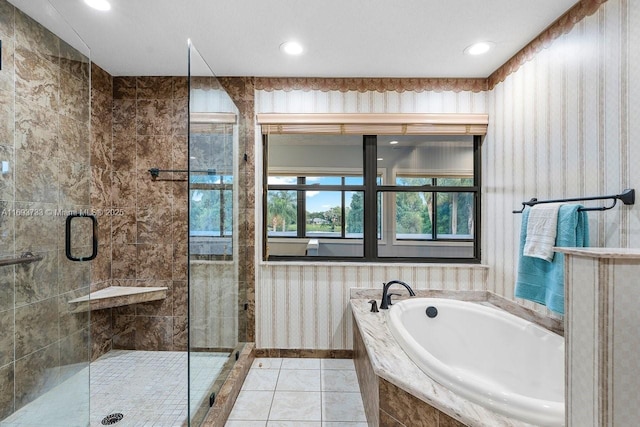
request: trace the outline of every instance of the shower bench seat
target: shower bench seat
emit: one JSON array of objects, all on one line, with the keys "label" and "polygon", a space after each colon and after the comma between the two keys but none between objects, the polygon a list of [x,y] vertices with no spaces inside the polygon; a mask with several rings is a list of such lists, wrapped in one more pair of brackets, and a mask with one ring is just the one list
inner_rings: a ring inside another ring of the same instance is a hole
[{"label": "shower bench seat", "polygon": [[87,295],[68,301],[70,307],[70,311],[75,313],[109,308],[164,299],[167,297],[168,287],[140,287],[112,286],[91,293]]}]

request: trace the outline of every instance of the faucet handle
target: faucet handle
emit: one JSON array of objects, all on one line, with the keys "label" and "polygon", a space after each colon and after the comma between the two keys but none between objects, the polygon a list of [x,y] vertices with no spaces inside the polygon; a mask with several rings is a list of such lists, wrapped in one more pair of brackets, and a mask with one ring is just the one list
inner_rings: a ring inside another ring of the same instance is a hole
[{"label": "faucet handle", "polygon": [[376,300],[371,300],[367,303],[370,303],[371,305],[371,312],[379,312]]},{"label": "faucet handle", "polygon": [[395,293],[388,293],[387,296],[387,303],[388,305],[392,305],[392,296],[398,296],[401,294]]}]

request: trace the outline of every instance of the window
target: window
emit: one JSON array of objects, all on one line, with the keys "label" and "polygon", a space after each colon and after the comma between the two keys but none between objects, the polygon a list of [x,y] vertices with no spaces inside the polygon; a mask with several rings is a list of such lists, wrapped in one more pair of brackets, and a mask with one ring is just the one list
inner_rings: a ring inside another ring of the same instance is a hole
[{"label": "window", "polygon": [[269,149],[265,156],[267,161],[265,217],[264,226],[268,243],[265,249],[271,259],[278,256],[318,256],[316,245],[322,247],[322,252],[330,256],[364,257],[363,235],[364,211],[364,186],[362,136],[274,135],[269,142]]},{"label": "window", "polygon": [[265,163],[265,201],[264,205],[265,259],[299,259],[304,258],[376,261],[393,259],[411,261],[421,260],[463,262],[479,261],[480,175],[480,137],[468,136],[410,135],[334,135],[292,134],[264,135]]},{"label": "window", "polygon": [[[465,192],[458,192],[450,193],[434,191],[426,192],[405,192],[396,194],[396,239],[417,240],[473,239],[474,212],[473,193]],[[421,177],[396,175],[396,186],[433,186],[464,187],[473,186],[473,177]]]},{"label": "window", "polygon": [[[363,193],[359,191],[349,191],[353,186],[362,187],[362,177],[332,176],[302,176],[295,177],[273,176],[268,177],[269,190],[267,194],[267,235],[273,237],[345,238],[350,239],[363,237]],[[295,186],[298,190],[277,190],[282,182]],[[329,185],[333,188],[340,188],[340,191],[328,191],[323,188]],[[303,219],[298,227],[298,218],[302,213]],[[313,190],[306,189],[308,184]]]},{"label": "window", "polygon": [[193,131],[190,136],[190,170],[188,183],[189,195],[189,245],[190,257],[195,259],[230,260],[233,253],[233,188],[234,184],[233,167],[233,126],[228,124],[215,124],[197,126],[198,132]]},{"label": "window", "polygon": [[190,198],[191,202],[190,213],[191,236],[208,236],[223,237],[232,235],[232,176],[225,176],[208,175],[204,176],[191,176]]}]

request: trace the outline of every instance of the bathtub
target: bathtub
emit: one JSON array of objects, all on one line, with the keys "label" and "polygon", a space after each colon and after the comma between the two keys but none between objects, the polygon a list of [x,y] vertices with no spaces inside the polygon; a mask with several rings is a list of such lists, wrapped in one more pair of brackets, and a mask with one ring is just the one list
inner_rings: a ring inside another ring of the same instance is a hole
[{"label": "bathtub", "polygon": [[561,336],[504,311],[478,303],[439,298],[412,298],[395,303],[388,311],[388,323],[391,333],[415,364],[430,377],[452,391],[469,400],[509,417],[539,426],[564,426],[564,341]]}]

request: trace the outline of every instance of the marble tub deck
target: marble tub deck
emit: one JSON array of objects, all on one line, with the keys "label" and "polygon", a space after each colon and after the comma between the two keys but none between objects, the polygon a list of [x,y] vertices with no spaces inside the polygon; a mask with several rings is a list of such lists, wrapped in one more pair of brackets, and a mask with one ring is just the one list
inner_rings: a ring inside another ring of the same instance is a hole
[{"label": "marble tub deck", "polygon": [[[461,397],[427,376],[404,352],[391,334],[387,324],[387,313],[384,309],[377,313],[370,312],[371,305],[367,302],[374,298],[379,299],[380,290],[371,291],[359,289],[352,289],[350,305],[375,374],[380,377],[457,420],[469,426],[496,427],[524,427],[532,425],[518,420],[511,419]],[[490,302],[492,296],[486,291],[477,292],[473,291],[455,295],[443,294],[434,291],[424,292],[416,291],[418,297],[439,297],[464,299],[498,306]],[[554,318],[548,321],[555,325],[555,329],[560,328]]]}]

